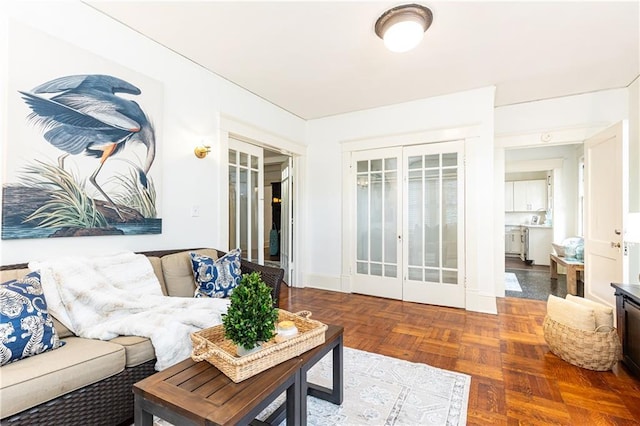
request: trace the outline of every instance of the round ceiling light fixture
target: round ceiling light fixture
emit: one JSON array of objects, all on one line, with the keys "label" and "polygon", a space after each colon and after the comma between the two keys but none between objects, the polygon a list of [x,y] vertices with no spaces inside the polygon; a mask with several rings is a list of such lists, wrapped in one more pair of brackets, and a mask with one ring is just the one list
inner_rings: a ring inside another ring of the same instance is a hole
[{"label": "round ceiling light fixture", "polygon": [[387,11],[380,16],[376,22],[375,27],[375,33],[383,40],[386,47],[393,52],[405,52],[411,50],[419,44],[425,33],[432,23],[433,19],[433,15],[430,9],[424,6],[416,4],[408,4],[395,7]]}]

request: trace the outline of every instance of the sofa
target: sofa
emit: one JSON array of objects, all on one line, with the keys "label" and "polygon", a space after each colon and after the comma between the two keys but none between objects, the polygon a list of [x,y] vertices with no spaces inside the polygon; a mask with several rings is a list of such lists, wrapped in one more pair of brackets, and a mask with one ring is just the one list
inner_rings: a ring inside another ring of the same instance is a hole
[{"label": "sofa", "polygon": [[[136,336],[120,336],[108,341],[81,338],[75,335],[54,317],[53,322],[59,338],[65,342],[62,347],[0,366],[0,425],[26,425],[49,424],[116,425],[130,423],[133,416],[133,401],[132,385],[155,372],[155,354],[150,339]],[[176,297],[194,297],[195,285],[189,252],[194,252],[214,258],[224,256],[224,252],[214,249],[185,249],[142,252],[149,259],[164,295]],[[271,287],[274,303],[277,308],[284,270],[261,265],[241,259],[241,273],[259,272],[264,282]],[[29,272],[26,264],[1,266],[0,271],[1,282],[23,277]]]}]

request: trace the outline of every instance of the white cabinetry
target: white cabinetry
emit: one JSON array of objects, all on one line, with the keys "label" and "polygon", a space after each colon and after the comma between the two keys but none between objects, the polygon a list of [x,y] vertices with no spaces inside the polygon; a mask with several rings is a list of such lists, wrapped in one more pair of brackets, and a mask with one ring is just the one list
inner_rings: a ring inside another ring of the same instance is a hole
[{"label": "white cabinetry", "polygon": [[513,211],[523,212],[530,211],[547,210],[547,185],[546,180],[524,180],[524,181],[509,182],[513,184]]},{"label": "white cabinetry", "polygon": [[505,254],[510,255],[520,255],[522,249],[522,245],[521,232],[520,227],[507,227],[505,230]]},{"label": "white cabinetry", "polygon": [[508,212],[513,212],[514,210],[514,182],[510,181],[506,182],[505,183],[505,197],[504,195],[505,203],[505,211]]},{"label": "white cabinetry", "polygon": [[551,227],[541,226],[531,226],[529,227],[527,260],[531,260],[536,265],[550,265],[550,260],[549,256],[552,250],[553,232]]}]

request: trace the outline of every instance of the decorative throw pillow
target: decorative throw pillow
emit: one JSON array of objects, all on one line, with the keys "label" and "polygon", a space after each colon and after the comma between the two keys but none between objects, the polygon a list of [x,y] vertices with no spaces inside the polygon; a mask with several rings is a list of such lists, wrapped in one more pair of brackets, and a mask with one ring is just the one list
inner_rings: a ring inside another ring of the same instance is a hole
[{"label": "decorative throw pillow", "polygon": [[191,252],[190,254],[196,286],[194,297],[207,297],[224,298],[228,297],[232,294],[233,290],[241,281],[241,249],[232,250],[222,257],[216,260],[210,257]]},{"label": "decorative throw pillow", "polygon": [[5,364],[61,347],[65,344],[58,337],[51,317],[48,312],[47,305],[40,281],[40,274],[36,272],[31,272],[22,279],[5,282],[0,285],[0,366]]},{"label": "decorative throw pillow", "polygon": [[595,313],[593,309],[553,295],[549,295],[547,305],[547,315],[555,321],[572,328],[588,331],[595,331],[596,327]]},{"label": "decorative throw pillow", "polygon": [[580,297],[567,294],[566,299],[570,301],[593,309],[594,311],[597,331],[610,331],[613,327],[613,309],[610,307],[601,303]]}]

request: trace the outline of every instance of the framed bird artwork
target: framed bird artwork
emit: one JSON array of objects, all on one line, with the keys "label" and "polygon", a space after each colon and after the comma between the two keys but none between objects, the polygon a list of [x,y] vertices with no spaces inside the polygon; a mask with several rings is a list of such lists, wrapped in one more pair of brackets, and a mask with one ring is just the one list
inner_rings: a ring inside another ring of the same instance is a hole
[{"label": "framed bird artwork", "polygon": [[5,176],[3,181],[2,224],[2,239],[113,235],[152,234],[162,233],[162,220],[159,213],[158,184],[160,173],[157,159],[158,133],[153,114],[157,107],[144,96],[145,89],[126,73],[109,72],[105,73],[73,73],[37,80],[37,75],[30,78],[28,87],[24,76],[16,77],[9,95],[22,113],[13,123],[17,135],[26,135],[19,139],[31,148],[33,158],[15,157],[11,159],[15,169],[11,176]]}]

